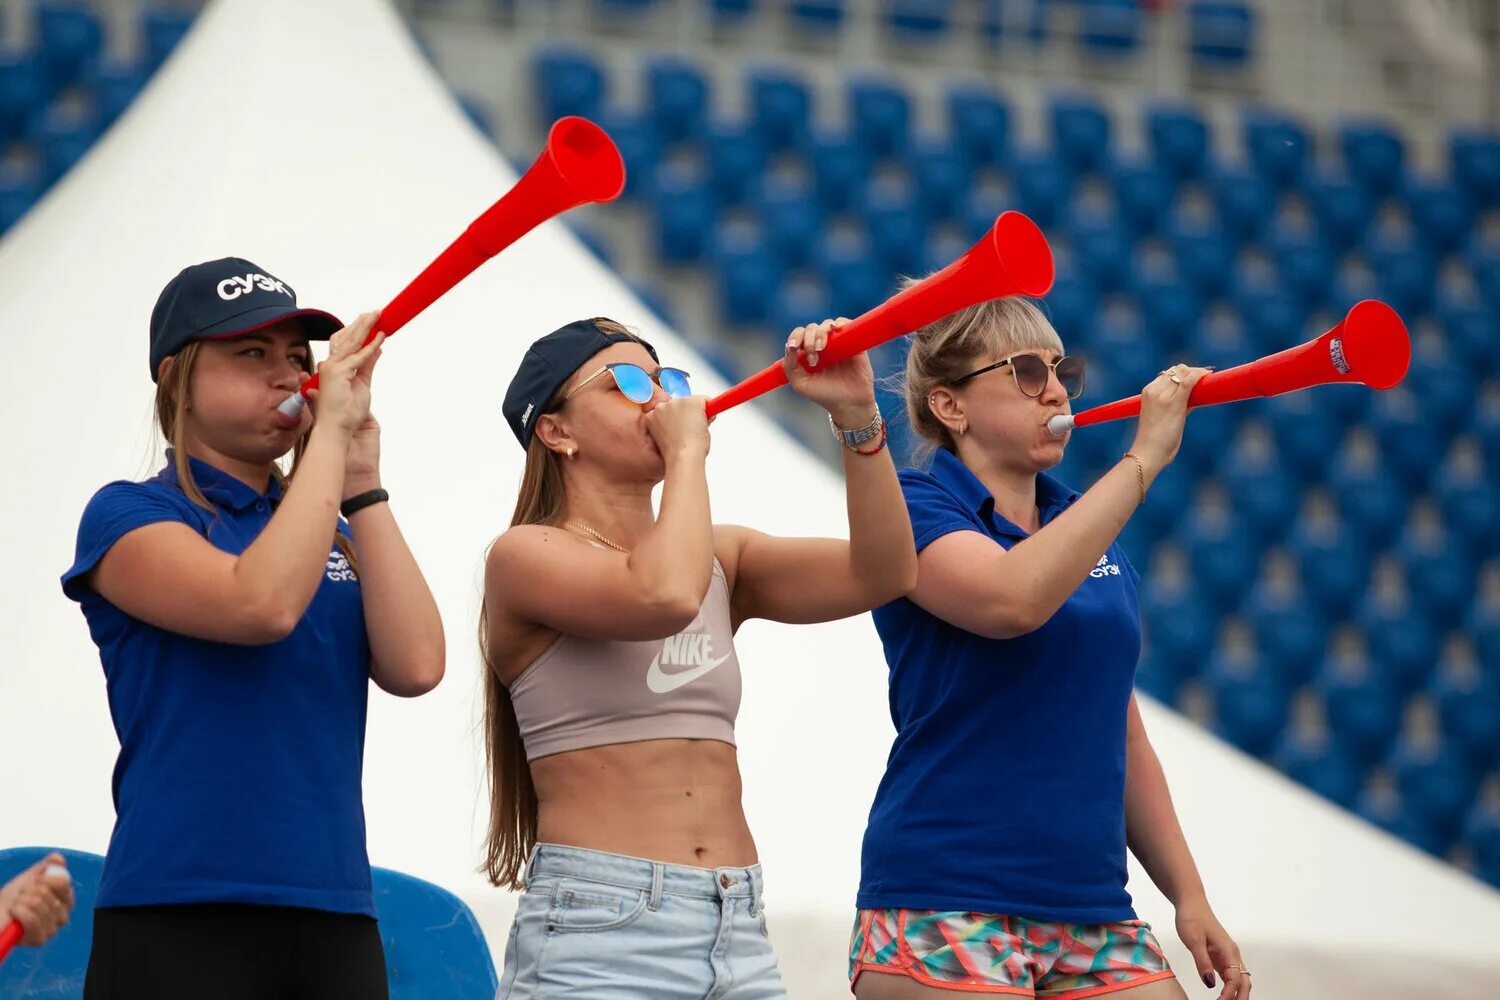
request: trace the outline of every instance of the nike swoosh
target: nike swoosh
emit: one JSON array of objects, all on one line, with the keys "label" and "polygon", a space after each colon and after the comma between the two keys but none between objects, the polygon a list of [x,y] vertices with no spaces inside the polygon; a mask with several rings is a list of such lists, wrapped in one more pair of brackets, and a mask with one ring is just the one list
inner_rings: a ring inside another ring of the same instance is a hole
[{"label": "nike swoosh", "polygon": [[654,693],[661,694],[667,693],[683,686],[710,672],[729,658],[729,654],[712,661],[678,673],[668,674],[662,670],[659,662],[660,652],[651,662],[646,679],[648,688]]}]

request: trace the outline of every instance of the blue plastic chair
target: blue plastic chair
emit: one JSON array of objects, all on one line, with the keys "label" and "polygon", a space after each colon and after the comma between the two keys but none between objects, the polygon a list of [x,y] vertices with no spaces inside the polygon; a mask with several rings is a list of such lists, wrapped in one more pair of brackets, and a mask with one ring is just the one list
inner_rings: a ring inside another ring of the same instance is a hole
[{"label": "blue plastic chair", "polygon": [[[1175,698],[1182,683],[1197,675],[1213,649],[1215,616],[1212,609],[1191,584],[1167,589],[1149,577],[1141,599],[1142,618],[1146,634],[1147,652],[1137,676],[1137,684],[1158,699],[1171,703]],[[1144,669],[1149,658],[1150,670]]]},{"label": "blue plastic chair", "polygon": [[849,126],[852,136],[877,157],[884,158],[895,154],[907,146],[911,120],[910,100],[903,86],[896,80],[882,77],[860,76],[849,80],[846,86],[846,96]]},{"label": "blue plastic chair", "polygon": [[1175,182],[1169,172],[1149,162],[1118,162],[1111,171],[1111,181],[1116,204],[1121,218],[1130,228],[1136,238],[1154,234],[1164,225],[1176,195]]},{"label": "blue plastic chair", "polygon": [[1189,49],[1199,66],[1211,69],[1231,69],[1241,67],[1252,58],[1256,23],[1254,12],[1246,3],[1210,2],[1195,0],[1189,10]]},{"label": "blue plastic chair", "polygon": [[841,29],[845,16],[845,7],[844,0],[787,0],[786,6],[787,12],[799,29],[805,29],[820,34],[830,34]]},{"label": "blue plastic chair", "polygon": [[105,65],[96,69],[90,76],[87,82],[99,120],[101,128],[107,128],[113,124],[144,88],[146,77],[138,68],[115,65]]},{"label": "blue plastic chair", "polygon": [[1463,541],[1464,545],[1478,552],[1500,552],[1500,489],[1495,485],[1495,472],[1487,468],[1475,449],[1475,454],[1461,457],[1469,460],[1448,461],[1435,479],[1433,493],[1444,520]]},{"label": "blue plastic chair", "polygon": [[1267,244],[1284,286],[1288,292],[1297,296],[1309,309],[1316,309],[1327,301],[1328,292],[1337,272],[1338,256],[1311,231],[1296,229],[1289,227],[1274,227],[1268,237]]},{"label": "blue plastic chair", "polygon": [[1453,297],[1440,294],[1435,311],[1446,341],[1456,362],[1465,366],[1481,379],[1500,374],[1500,352],[1495,351],[1495,345],[1500,344],[1500,315],[1470,297]]},{"label": "blue plastic chair", "polygon": [[1363,593],[1369,573],[1370,558],[1363,539],[1358,537],[1335,515],[1327,519],[1302,517],[1293,531],[1289,543],[1289,549],[1298,562],[1300,577],[1307,596],[1332,620],[1336,621],[1346,616],[1357,598]]},{"label": "blue plastic chair", "polygon": [[826,284],[833,315],[858,316],[883,300],[891,279],[890,273],[880,265],[868,238],[862,230],[835,225],[826,230],[815,252],[814,269]]},{"label": "blue plastic chair", "polygon": [[1134,244],[1129,231],[1112,213],[1089,211],[1080,206],[1071,212],[1066,231],[1072,247],[1076,265],[1082,274],[1096,287],[1106,294],[1120,290],[1130,276]]},{"label": "blue plastic chair", "polygon": [[822,205],[807,179],[770,174],[760,179],[750,199],[750,209],[760,221],[768,246],[788,268],[802,267],[810,258],[825,221]]},{"label": "blue plastic chair", "polygon": [[75,165],[88,151],[97,139],[100,131],[98,123],[93,117],[66,113],[56,106],[46,112],[34,130],[34,137],[41,149],[46,183],[53,183]]},{"label": "blue plastic chair", "polygon": [[717,216],[716,201],[707,184],[690,172],[668,165],[659,171],[651,193],[655,250],[659,259],[670,264],[696,263],[706,255]]},{"label": "blue plastic chair", "polygon": [[0,1000],[75,1000],[82,997],[86,969],[91,948],[94,905],[104,858],[92,853],[57,848],[19,847],[0,850],[0,885],[55,851],[64,857],[74,886],[75,904],[68,923],[51,942],[41,948],[17,947],[0,968]]},{"label": "blue plastic chair", "polygon": [[1365,771],[1359,760],[1328,734],[1307,735],[1289,728],[1270,757],[1275,766],[1288,776],[1322,796],[1346,808],[1354,808],[1365,780]]},{"label": "blue plastic chair", "polygon": [[1196,505],[1188,514],[1178,537],[1189,556],[1194,580],[1205,596],[1220,613],[1231,613],[1241,601],[1247,581],[1255,579],[1258,561],[1255,543],[1239,526],[1231,511],[1209,512]]},{"label": "blue plastic chair", "polygon": [[747,74],[748,117],[752,127],[769,150],[776,151],[805,144],[809,134],[813,97],[808,83],[795,68],[781,66],[765,66],[751,69]]},{"label": "blue plastic chair", "polygon": [[937,221],[957,218],[972,182],[972,166],[961,150],[949,142],[929,138],[915,143],[907,155],[908,168],[922,212],[927,218]]},{"label": "blue plastic chair", "polygon": [[1014,156],[1009,175],[1016,201],[1015,207],[1031,218],[1037,225],[1045,230],[1059,222],[1072,199],[1073,177],[1064,162],[1046,153],[1026,152]]},{"label": "blue plastic chair", "polygon": [[752,185],[766,170],[769,153],[757,135],[742,123],[721,122],[710,127],[705,141],[705,150],[713,193],[721,206],[737,205],[743,202]]},{"label": "blue plastic chair", "polygon": [[[1453,429],[1431,425],[1421,402],[1405,385],[1392,390],[1379,394],[1372,404],[1367,424],[1380,444],[1381,461],[1393,479],[1410,493],[1422,490],[1432,470],[1433,452],[1445,450]],[[1418,436],[1417,442],[1408,439],[1413,435]]]},{"label": "blue plastic chair", "polygon": [[1301,499],[1299,485],[1292,474],[1282,464],[1273,444],[1263,451],[1257,448],[1246,448],[1242,442],[1227,449],[1219,465],[1218,480],[1230,497],[1230,502],[1244,529],[1252,533],[1262,546],[1270,546],[1280,542],[1294,523]]},{"label": "blue plastic chair", "polygon": [[1286,725],[1289,691],[1253,650],[1220,651],[1210,661],[1202,676],[1205,689],[1213,696],[1215,707],[1215,731],[1222,737],[1246,752],[1261,758],[1270,753]]},{"label": "blue plastic chair", "polygon": [[1162,348],[1170,352],[1180,351],[1195,338],[1203,310],[1202,299],[1191,285],[1174,275],[1137,277],[1129,290],[1135,298],[1144,321],[1156,334]]},{"label": "blue plastic chair", "polygon": [[1010,113],[1008,107],[995,91],[983,84],[963,82],[950,85],[946,93],[947,125],[953,145],[975,165],[1002,164],[1008,158],[1010,147]]},{"label": "blue plastic chair", "polygon": [[765,244],[758,226],[751,224],[728,223],[722,226],[717,236],[714,252],[714,271],[718,286],[720,319],[731,325],[762,323],[768,318],[771,300],[779,288],[783,275],[782,265]]},{"label": "blue plastic chair", "polygon": [[1463,837],[1464,843],[1473,856],[1476,874],[1492,885],[1500,888],[1500,804],[1481,801],[1475,804],[1465,823]]},{"label": "blue plastic chair", "polygon": [[952,0],[886,0],[886,22],[893,35],[900,40],[908,42],[930,42],[947,33],[952,25]]},{"label": "blue plastic chair", "polygon": [[533,82],[537,97],[538,124],[545,128],[561,117],[573,115],[598,120],[607,101],[608,83],[601,65],[590,53],[573,47],[550,46],[537,50],[533,58]]},{"label": "blue plastic chair", "polygon": [[1241,268],[1233,278],[1230,300],[1243,318],[1243,326],[1259,355],[1290,347],[1306,339],[1307,307],[1300,297],[1284,287],[1274,273],[1257,273],[1254,269]]},{"label": "blue plastic chair", "polygon": [[913,274],[922,270],[926,262],[927,220],[916,200],[917,196],[910,185],[899,179],[890,177],[876,177],[862,195],[859,211],[867,229],[875,256],[888,271]]},{"label": "blue plastic chair", "polygon": [[873,157],[862,144],[845,135],[828,133],[816,136],[811,142],[809,159],[812,167],[817,192],[825,211],[830,214],[842,211],[850,207],[856,195],[867,184],[873,165]]},{"label": "blue plastic chair", "polygon": [[1367,256],[1383,293],[1380,297],[1389,304],[1410,324],[1425,314],[1432,308],[1438,275],[1437,260],[1427,247],[1416,241],[1398,234],[1377,233],[1368,241]]},{"label": "blue plastic chair", "polygon": [[45,189],[44,179],[38,169],[0,164],[0,234],[4,233],[22,217],[41,197]]},{"label": "blue plastic chair", "polygon": [[1311,484],[1320,480],[1329,455],[1335,454],[1345,428],[1319,406],[1315,393],[1305,390],[1273,397],[1265,401],[1263,415],[1273,433],[1281,463],[1305,484]]},{"label": "blue plastic chair", "polygon": [[1336,654],[1327,661],[1314,682],[1314,687],[1322,696],[1330,730],[1349,753],[1366,765],[1372,765],[1385,758],[1399,726],[1403,704],[1401,696],[1389,679],[1384,677],[1366,660],[1350,660]]},{"label": "blue plastic chair", "polygon": [[601,117],[600,124],[615,142],[626,168],[626,185],[623,195],[628,199],[639,198],[652,188],[655,175],[663,156],[662,140],[653,122],[639,114],[613,110]]},{"label": "blue plastic chair", "polygon": [[784,282],[771,303],[769,325],[771,332],[784,339],[795,327],[820,322],[835,315],[827,285],[819,279],[806,275],[799,275]]},{"label": "blue plastic chair", "polygon": [[1312,157],[1312,140],[1302,125],[1287,115],[1266,110],[1248,111],[1244,123],[1244,140],[1250,161],[1257,173],[1279,191],[1289,189],[1299,182]]},{"label": "blue plastic chair", "polygon": [[1080,0],[1078,7],[1078,36],[1080,44],[1091,53],[1107,57],[1132,55],[1140,46],[1144,23],[1144,16],[1139,0]]},{"label": "blue plastic chair", "polygon": [[1174,254],[1178,273],[1194,287],[1204,299],[1212,299],[1224,293],[1232,276],[1235,260],[1234,247],[1221,228],[1209,220],[1200,220],[1179,214],[1168,225],[1165,237]]},{"label": "blue plastic chair", "polygon": [[1405,596],[1384,595],[1377,592],[1367,596],[1356,611],[1354,620],[1364,633],[1372,661],[1404,698],[1427,686],[1430,680],[1430,672],[1440,653],[1442,634],[1419,605]]},{"label": "blue plastic chair", "polygon": [[1156,163],[1178,179],[1194,179],[1204,176],[1208,168],[1211,152],[1210,136],[1208,126],[1204,119],[1190,108],[1174,105],[1150,105],[1146,111],[1146,137]]},{"label": "blue plastic chair", "polygon": [[1252,591],[1243,610],[1246,622],[1253,631],[1268,668],[1293,690],[1309,682],[1322,662],[1327,644],[1328,626],[1299,584],[1282,591],[1261,580]]},{"label": "blue plastic chair", "polygon": [[1277,201],[1276,193],[1265,178],[1253,172],[1237,168],[1225,168],[1210,178],[1209,185],[1222,225],[1237,242],[1254,241],[1264,232],[1275,212]]},{"label": "blue plastic chair", "polygon": [[1412,496],[1412,487],[1403,477],[1396,476],[1383,458],[1377,442],[1376,447],[1345,448],[1338,450],[1326,478],[1330,493],[1346,523],[1361,537],[1363,544],[1379,550],[1388,546],[1404,524]]},{"label": "blue plastic chair", "polygon": [[1365,188],[1343,176],[1325,174],[1307,182],[1306,194],[1318,228],[1318,234],[1323,242],[1342,251],[1358,244],[1369,230],[1375,215],[1371,196]]},{"label": "blue plastic chair", "polygon": [[1065,96],[1054,96],[1050,104],[1050,121],[1052,150],[1073,174],[1082,174],[1094,171],[1105,162],[1110,150],[1110,119],[1104,107],[1092,98],[1079,95]]},{"label": "blue plastic chair", "polygon": [[1431,251],[1440,256],[1457,250],[1464,244],[1476,222],[1477,214],[1474,204],[1464,190],[1443,181],[1426,180],[1412,183],[1407,188],[1406,197],[1411,220]]},{"label": "blue plastic chair", "polygon": [[709,83],[703,72],[697,65],[675,57],[654,57],[645,66],[645,103],[660,135],[668,143],[699,135],[703,132],[710,105]]},{"label": "blue plastic chair", "polygon": [[1431,684],[1430,693],[1439,713],[1443,733],[1466,757],[1471,766],[1483,774],[1500,764],[1500,676],[1473,665],[1461,665],[1445,662],[1440,664]]},{"label": "blue plastic chair", "polygon": [[1442,628],[1454,628],[1460,623],[1475,585],[1477,574],[1474,554],[1444,529],[1429,534],[1412,528],[1401,540],[1396,551],[1407,577],[1413,599]]},{"label": "blue plastic chair", "polygon": [[1343,123],[1338,130],[1338,140],[1344,167],[1354,181],[1377,198],[1391,194],[1400,188],[1404,179],[1405,144],[1398,131],[1384,122],[1368,120],[1354,120]]},{"label": "blue plastic chair", "polygon": [[1447,848],[1449,840],[1429,822],[1427,817],[1416,807],[1405,804],[1397,792],[1375,793],[1367,790],[1359,799],[1356,810],[1360,816],[1389,833],[1433,855],[1441,855]]},{"label": "blue plastic chair", "polygon": [[177,9],[164,8],[144,11],[141,20],[141,28],[144,44],[145,63],[153,70],[161,65],[191,29],[193,15]]},{"label": "blue plastic chair", "polygon": [[1500,313],[1500,247],[1492,248],[1476,248],[1467,255],[1472,276],[1482,299],[1494,310]]},{"label": "blue plastic chair", "polygon": [[386,961],[391,1000],[429,1000],[438,996],[455,1000],[493,1000],[499,985],[487,941],[473,913],[457,896],[435,885],[389,869],[372,868],[374,896]]},{"label": "blue plastic chair", "polygon": [[1500,135],[1457,130],[1451,135],[1449,147],[1450,171],[1456,183],[1482,207],[1492,208],[1500,204]]},{"label": "blue plastic chair", "polygon": [[[1074,270],[1059,268],[1052,288],[1044,300],[1043,308],[1048,313],[1053,325],[1071,351],[1083,347],[1083,337],[1090,328],[1099,302],[1098,289]],[[1088,371],[1085,393],[1092,396],[1091,387],[1095,383],[1096,372]]]},{"label": "blue plastic chair", "polygon": [[1479,776],[1465,756],[1446,741],[1413,740],[1404,736],[1395,745],[1388,767],[1407,806],[1420,814],[1445,843],[1455,840],[1460,834],[1465,813],[1473,800]]},{"label": "blue plastic chair", "polygon": [[44,69],[39,61],[31,57],[0,52],[0,136],[18,136],[27,133],[46,107],[47,85]]},{"label": "blue plastic chair", "polygon": [[93,65],[99,57],[103,41],[103,28],[96,14],[86,6],[78,3],[42,2],[35,6],[39,55],[47,77],[49,95],[54,94],[78,81]]}]

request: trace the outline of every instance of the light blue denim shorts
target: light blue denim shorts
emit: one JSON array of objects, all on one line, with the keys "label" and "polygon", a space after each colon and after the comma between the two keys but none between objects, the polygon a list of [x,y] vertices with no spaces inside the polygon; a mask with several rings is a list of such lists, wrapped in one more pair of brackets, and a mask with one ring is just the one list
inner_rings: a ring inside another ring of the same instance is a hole
[{"label": "light blue denim shorts", "polygon": [[564,846],[540,844],[533,853],[508,941],[498,1000],[784,1000],[786,995],[767,933],[761,867],[708,869],[676,865]]}]

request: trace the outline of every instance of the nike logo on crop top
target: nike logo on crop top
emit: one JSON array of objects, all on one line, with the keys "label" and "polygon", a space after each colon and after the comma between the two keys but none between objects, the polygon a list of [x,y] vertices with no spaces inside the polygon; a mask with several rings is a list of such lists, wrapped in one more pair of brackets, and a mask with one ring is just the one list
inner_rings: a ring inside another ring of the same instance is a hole
[{"label": "nike logo on crop top", "polygon": [[[694,630],[704,627],[702,611],[683,632],[663,640],[661,649],[649,666],[646,679],[648,688],[655,694],[665,694],[688,684],[710,672],[728,659],[730,654],[712,659],[712,635]],[[666,667],[685,667],[669,673]]]}]

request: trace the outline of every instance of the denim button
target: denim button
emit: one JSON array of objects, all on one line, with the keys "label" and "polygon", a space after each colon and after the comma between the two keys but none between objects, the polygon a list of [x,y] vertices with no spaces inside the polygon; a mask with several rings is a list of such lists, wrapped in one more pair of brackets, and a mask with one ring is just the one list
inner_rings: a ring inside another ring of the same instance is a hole
[{"label": "denim button", "polygon": [[727,889],[732,885],[736,884],[737,880],[732,878],[727,874],[722,874],[720,880],[721,887]]}]

